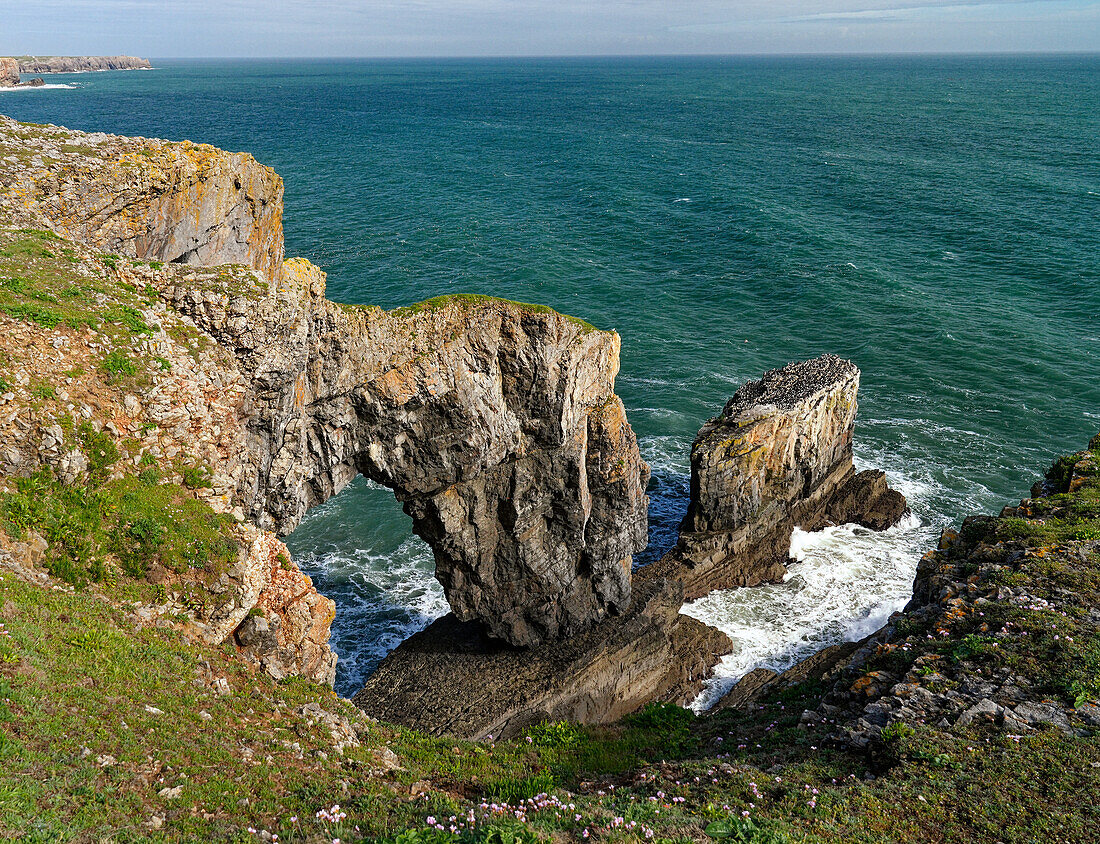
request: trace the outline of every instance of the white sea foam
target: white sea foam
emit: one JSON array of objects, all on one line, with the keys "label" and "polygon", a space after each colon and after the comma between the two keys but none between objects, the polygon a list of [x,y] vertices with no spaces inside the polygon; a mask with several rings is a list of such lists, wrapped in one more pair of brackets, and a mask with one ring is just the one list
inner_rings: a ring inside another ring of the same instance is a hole
[{"label": "white sea foam", "polygon": [[8,87],[0,87],[0,93],[14,92],[35,91],[54,89],[77,89],[79,86],[75,84],[46,84],[38,86],[25,86],[6,88]]},{"label": "white sea foam", "polygon": [[722,660],[702,693],[692,705],[699,712],[709,708],[750,670],[763,667],[780,672],[823,647],[843,641],[856,641],[882,626],[892,613],[902,608],[911,596],[912,581],[921,550],[935,532],[914,515],[881,534],[856,525],[844,525],[810,533],[796,529],[792,537],[790,573],[783,583],[747,589],[721,590],[685,606],[682,612],[728,633],[736,648]]},{"label": "white sea foam", "polygon": [[690,467],[690,458],[691,440],[686,438],[673,435],[652,435],[641,438],[639,442],[639,450],[643,459],[651,468],[655,472],[661,471],[674,474],[687,473]]},{"label": "white sea foam", "polygon": [[856,641],[880,628],[894,611],[902,609],[911,596],[913,579],[920,556],[934,545],[940,531],[947,523],[943,507],[968,513],[980,508],[989,491],[981,487],[964,500],[953,495],[940,478],[940,468],[928,461],[864,442],[856,444],[856,469],[883,468],[891,486],[905,495],[911,511],[899,524],[881,533],[855,525],[836,526],[812,533],[796,529],[791,537],[789,573],[784,583],[753,588],[718,591],[685,606],[683,612],[725,632],[734,641],[734,650],[722,660],[700,696],[691,704],[698,712],[708,709],[749,671],[760,668],[782,671],[824,647],[844,641]]},{"label": "white sea foam", "polygon": [[447,612],[449,608],[441,586],[435,578],[431,551],[419,537],[409,536],[392,554],[384,554],[363,550],[307,555],[296,559],[305,570],[321,581],[322,592],[326,584],[336,589],[341,601],[331,643],[339,657],[341,691],[351,695],[360,688],[375,665],[401,642]]}]

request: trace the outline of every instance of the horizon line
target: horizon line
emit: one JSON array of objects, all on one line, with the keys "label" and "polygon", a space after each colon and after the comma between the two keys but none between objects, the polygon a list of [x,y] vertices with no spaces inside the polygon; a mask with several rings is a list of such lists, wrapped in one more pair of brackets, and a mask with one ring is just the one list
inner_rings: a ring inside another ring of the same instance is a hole
[{"label": "horizon line", "polygon": [[[744,52],[736,53],[714,52],[669,53],[541,53],[406,55],[270,55],[245,56],[217,55],[193,56],[133,56],[149,60],[184,61],[229,60],[234,61],[307,61],[382,60],[555,59],[626,59],[667,58],[824,58],[918,57],[1069,56],[1100,56],[1100,48],[1085,50],[992,50],[830,51],[794,52]],[[34,54],[42,58],[58,58],[74,56],[78,54]]]}]

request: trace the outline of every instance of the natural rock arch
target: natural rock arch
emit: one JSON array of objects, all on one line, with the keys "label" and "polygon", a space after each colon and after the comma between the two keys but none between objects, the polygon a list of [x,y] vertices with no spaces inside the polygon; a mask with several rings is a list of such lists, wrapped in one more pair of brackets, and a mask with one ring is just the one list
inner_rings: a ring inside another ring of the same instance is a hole
[{"label": "natural rock arch", "polygon": [[646,468],[612,383],[618,369],[619,337],[546,309],[482,297],[447,297],[395,312],[335,305],[324,298],[324,274],[304,261],[288,262],[275,294],[252,300],[188,283],[166,291],[174,306],[231,353],[252,384],[238,492],[246,514],[261,527],[289,534],[308,508],[333,496],[360,473],[394,490],[418,533],[433,549],[439,579],[456,614],[463,620],[480,619],[492,634],[520,646],[574,634],[629,605],[631,555],[646,545]]},{"label": "natural rock arch", "polygon": [[613,386],[618,367],[619,337],[547,309],[476,296],[447,297],[391,312],[338,305],[324,299],[325,274],[301,258],[284,262],[282,179],[245,153],[226,153],[208,145],[82,134],[81,154],[56,149],[65,166],[21,172],[10,187],[20,201],[8,211],[44,218],[62,235],[135,258],[211,268],[152,276],[161,298],[195,325],[197,343],[215,341],[225,379],[238,384],[219,400],[233,409],[212,446],[225,462],[211,468],[224,505],[263,528],[287,535],[308,508],[336,494],[359,472],[393,489],[435,554],[438,576],[458,617],[482,620],[493,635],[521,646],[570,635],[629,605],[631,555],[646,544],[646,468]]}]

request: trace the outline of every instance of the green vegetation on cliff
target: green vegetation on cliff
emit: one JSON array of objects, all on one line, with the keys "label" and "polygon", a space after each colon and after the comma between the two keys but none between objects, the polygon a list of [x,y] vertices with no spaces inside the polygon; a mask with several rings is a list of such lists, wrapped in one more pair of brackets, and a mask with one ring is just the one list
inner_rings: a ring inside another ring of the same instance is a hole
[{"label": "green vegetation on cliff", "polygon": [[562,314],[547,306],[514,301],[485,295],[464,293],[437,296],[414,304],[397,308],[389,312],[392,316],[403,317],[428,312],[451,306],[456,306],[465,308],[496,305],[511,309],[515,308],[529,313],[557,315],[578,326],[585,332],[598,330],[592,324],[579,318]]},{"label": "green vegetation on cliff", "polygon": [[[1100,785],[1100,729],[1078,721],[1071,729],[1042,721],[1013,729],[985,717],[951,725],[895,720],[861,751],[838,740],[849,717],[841,706],[831,720],[803,717],[837,695],[830,681],[811,680],[773,692],[744,708],[698,718],[677,707],[654,705],[610,728],[542,723],[517,740],[478,745],[373,723],[327,688],[292,679],[277,682],[238,661],[232,645],[211,649],[188,642],[171,624],[143,625],[140,606],[106,600],[95,586],[79,592],[30,585],[0,574],[0,834],[32,841],[260,841],[367,841],[392,838],[405,844],[554,841],[888,842],[1086,842],[1100,839],[1100,809],[1090,797]],[[878,647],[845,687],[872,689],[878,676],[905,673],[946,694],[1006,670],[1034,702],[1050,697],[1087,710],[1100,692],[1100,557],[1095,543],[1077,538],[1046,546],[1044,531],[1004,541],[997,532],[1018,519],[1041,528],[1052,518],[1087,521],[1100,516],[1096,452],[1077,454],[1069,477],[1002,519],[974,520],[922,565],[1005,592],[1004,600],[979,600],[953,620],[920,613],[895,620],[894,645]],[[926,621],[954,625],[943,635]]]},{"label": "green vegetation on cliff", "polygon": [[128,341],[131,337],[153,333],[141,315],[141,308],[147,308],[156,301],[154,291],[140,291],[111,272],[125,259],[109,255],[98,256],[98,266],[80,257],[72,244],[45,230],[23,229],[0,229],[0,312],[51,329],[64,325],[74,329],[87,328],[97,329],[118,342]]}]

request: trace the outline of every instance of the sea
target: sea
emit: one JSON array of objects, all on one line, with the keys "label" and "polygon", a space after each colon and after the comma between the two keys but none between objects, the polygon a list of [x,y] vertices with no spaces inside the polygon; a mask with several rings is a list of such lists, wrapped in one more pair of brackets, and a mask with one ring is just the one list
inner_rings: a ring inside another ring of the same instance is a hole
[{"label": "sea", "polygon": [[[0,91],[0,114],[84,130],[199,141],[251,153],[285,178],[287,255],[302,255],[327,270],[330,299],[392,308],[444,293],[474,292],[545,304],[621,333],[622,366],[617,385],[654,476],[650,486],[650,545],[635,564],[650,563],[672,546],[687,503],[690,442],[698,429],[745,382],[794,360],[831,352],[854,360],[863,371],[854,449],[858,468],[881,468],[910,501],[911,516],[881,535],[848,525],[792,537],[790,576],[780,585],[713,593],[683,611],[729,633],[736,645],[694,707],[701,710],[756,666],[781,669],[827,644],[864,637],[908,601],[916,564],[944,527],[1019,500],[1057,454],[1081,448],[1100,428],[1100,55],[856,57],[198,61],[154,60],[156,70],[51,76],[48,88]],[[338,607],[331,642],[340,656],[336,690],[352,695],[389,650],[448,609],[428,550],[389,491],[361,479],[310,513],[288,540],[294,557]]]}]

